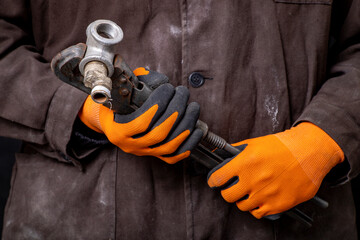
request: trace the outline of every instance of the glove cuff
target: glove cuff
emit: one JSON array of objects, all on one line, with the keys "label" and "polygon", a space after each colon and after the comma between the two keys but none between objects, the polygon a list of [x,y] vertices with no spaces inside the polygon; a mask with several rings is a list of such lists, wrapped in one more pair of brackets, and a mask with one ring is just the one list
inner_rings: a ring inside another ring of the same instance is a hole
[{"label": "glove cuff", "polygon": [[275,135],[290,151],[296,158],[302,168],[315,185],[319,187],[324,177],[334,166],[344,161],[344,153],[337,143],[325,132],[317,126],[309,122],[303,122],[287,131],[276,134]]},{"label": "glove cuff", "polygon": [[100,109],[102,105],[94,102],[91,98],[91,96],[88,96],[78,114],[78,115],[80,119],[86,126],[95,131],[99,133],[103,133],[100,122],[99,113],[100,113]]}]

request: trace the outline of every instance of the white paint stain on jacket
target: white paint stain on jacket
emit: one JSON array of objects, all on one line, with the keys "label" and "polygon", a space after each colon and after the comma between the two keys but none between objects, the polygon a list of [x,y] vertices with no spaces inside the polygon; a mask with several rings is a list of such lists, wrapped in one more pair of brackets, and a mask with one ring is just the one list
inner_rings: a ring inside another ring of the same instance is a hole
[{"label": "white paint stain on jacket", "polygon": [[277,118],[279,109],[279,102],[274,95],[266,95],[265,100],[265,105],[264,105],[267,115],[271,118],[272,124],[272,128],[273,132],[279,125],[279,122]]},{"label": "white paint stain on jacket", "polygon": [[179,27],[174,25],[170,25],[170,33],[175,37],[180,37],[182,33],[182,29]]}]

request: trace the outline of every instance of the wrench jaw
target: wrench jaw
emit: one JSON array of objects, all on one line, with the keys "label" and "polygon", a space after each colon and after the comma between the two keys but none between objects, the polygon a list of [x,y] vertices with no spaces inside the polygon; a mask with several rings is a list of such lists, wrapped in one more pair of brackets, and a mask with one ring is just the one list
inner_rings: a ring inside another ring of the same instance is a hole
[{"label": "wrench jaw", "polygon": [[[142,105],[137,101],[139,97],[133,97],[134,89],[138,90],[139,81],[119,55],[114,55],[114,48],[123,38],[123,33],[121,28],[114,22],[107,20],[98,20],[91,23],[86,29],[87,39],[86,44],[81,43],[66,49],[61,52],[53,58],[51,65],[53,71],[59,79],[89,94],[95,102],[99,103],[121,114],[127,114],[132,112],[138,107]],[[136,104],[132,103],[134,99]]]},{"label": "wrench jaw", "polygon": [[51,64],[51,69],[60,80],[77,88],[88,94],[91,94],[91,89],[84,86],[83,81],[83,76],[79,70],[79,63],[83,58],[85,54],[86,49],[86,45],[84,43],[80,43],[73,46],[69,47],[65,49],[59,53],[52,59]]},{"label": "wrench jaw", "polygon": [[[120,55],[115,55],[113,64],[114,72],[112,76],[109,80],[111,84],[111,91],[110,96],[105,101],[98,102],[120,114],[128,114],[132,112],[142,105],[151,93],[152,90],[146,85],[139,81],[132,71]],[[51,65],[51,69],[60,80],[75,87],[89,95],[97,89],[96,86],[102,86],[102,84],[94,86],[90,84],[85,85],[84,77],[79,69],[80,63],[84,57],[87,47],[85,43],[80,43],[65,49],[56,55],[52,60]],[[103,96],[102,94],[98,98],[95,94],[96,101]],[[100,74],[107,78],[108,78],[105,74]]]},{"label": "wrench jaw", "polygon": [[[114,62],[114,72],[110,80],[111,86],[111,91],[110,95],[114,97],[101,102],[105,106],[115,111],[120,114],[127,114],[133,112],[137,107],[132,102],[133,94],[133,89],[136,88],[134,84],[139,85],[138,80],[126,64],[119,55],[116,55]],[[64,82],[73,86],[89,95],[96,90],[96,86],[90,84],[85,85],[84,81],[84,77],[79,69],[79,65],[85,55],[86,49],[86,44],[80,43],[65,49],[59,53],[52,59],[51,68],[57,77]],[[102,86],[100,83],[98,86]]]},{"label": "wrench jaw", "polygon": [[114,62],[114,73],[111,78],[112,82],[112,87],[111,94],[112,98],[109,102],[109,105],[104,105],[111,108],[117,113],[125,115],[130,113],[139,108],[133,104],[132,99],[134,94],[134,90],[138,85],[138,80],[127,65],[123,60],[123,58],[119,55],[115,55]]}]

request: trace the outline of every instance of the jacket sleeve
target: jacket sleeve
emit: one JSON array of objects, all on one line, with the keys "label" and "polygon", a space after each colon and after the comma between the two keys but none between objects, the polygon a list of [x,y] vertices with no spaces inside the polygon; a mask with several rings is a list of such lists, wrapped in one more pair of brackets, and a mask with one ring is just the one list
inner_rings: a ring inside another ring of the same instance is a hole
[{"label": "jacket sleeve", "polygon": [[305,109],[297,122],[304,121],[308,121],[312,122],[320,127],[325,131],[337,142],[344,152],[346,157],[346,161],[333,169],[338,183],[345,182],[357,176],[360,171],[360,1],[356,0],[344,1],[335,1],[333,6],[332,33],[332,37],[333,47],[330,48],[329,63],[329,76],[316,95]]},{"label": "jacket sleeve", "polygon": [[0,108],[0,132],[2,136],[19,139],[49,149],[47,153],[61,161],[70,161],[68,157],[66,148],[71,136],[73,124],[76,118],[77,114],[87,96],[78,90],[63,83],[55,77],[50,68],[50,63],[43,58],[40,51],[36,47],[31,30],[31,18],[30,7],[23,1],[1,1],[0,6],[0,81],[1,85],[0,90],[1,101]]}]

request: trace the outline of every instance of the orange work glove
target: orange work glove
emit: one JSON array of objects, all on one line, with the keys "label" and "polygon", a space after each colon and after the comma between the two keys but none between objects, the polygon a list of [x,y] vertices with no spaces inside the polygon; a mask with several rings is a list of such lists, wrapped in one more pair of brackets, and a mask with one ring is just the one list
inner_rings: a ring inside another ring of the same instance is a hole
[{"label": "orange work glove", "polygon": [[[107,108],[100,104],[95,103],[89,95],[79,113],[79,117],[84,124],[95,131],[105,134],[111,143],[117,146],[125,152],[141,156],[145,155],[158,157],[168,163],[173,164],[189,156],[191,151],[199,142],[203,134],[200,129],[194,129],[199,116],[200,109],[198,104],[194,102],[188,105],[189,93],[188,89],[182,86],[175,88],[170,84],[163,84],[154,90],[142,106],[133,113],[126,115],[120,115]],[[143,82],[154,80],[154,77],[165,77],[162,74],[148,71],[143,68],[133,71],[137,75],[142,74],[138,79]]]},{"label": "orange work glove", "polygon": [[269,215],[280,213],[290,209],[297,205],[314,197],[320,186],[322,181],[327,173],[336,165],[344,160],[344,156],[343,152],[334,140],[321,129],[312,123],[307,122],[303,122],[287,131],[275,134],[243,141],[234,145],[243,151],[236,156],[226,160],[210,172],[208,176],[208,183],[211,188],[220,188],[223,198],[228,202],[236,202],[238,208],[243,211],[248,211],[257,218]]}]

